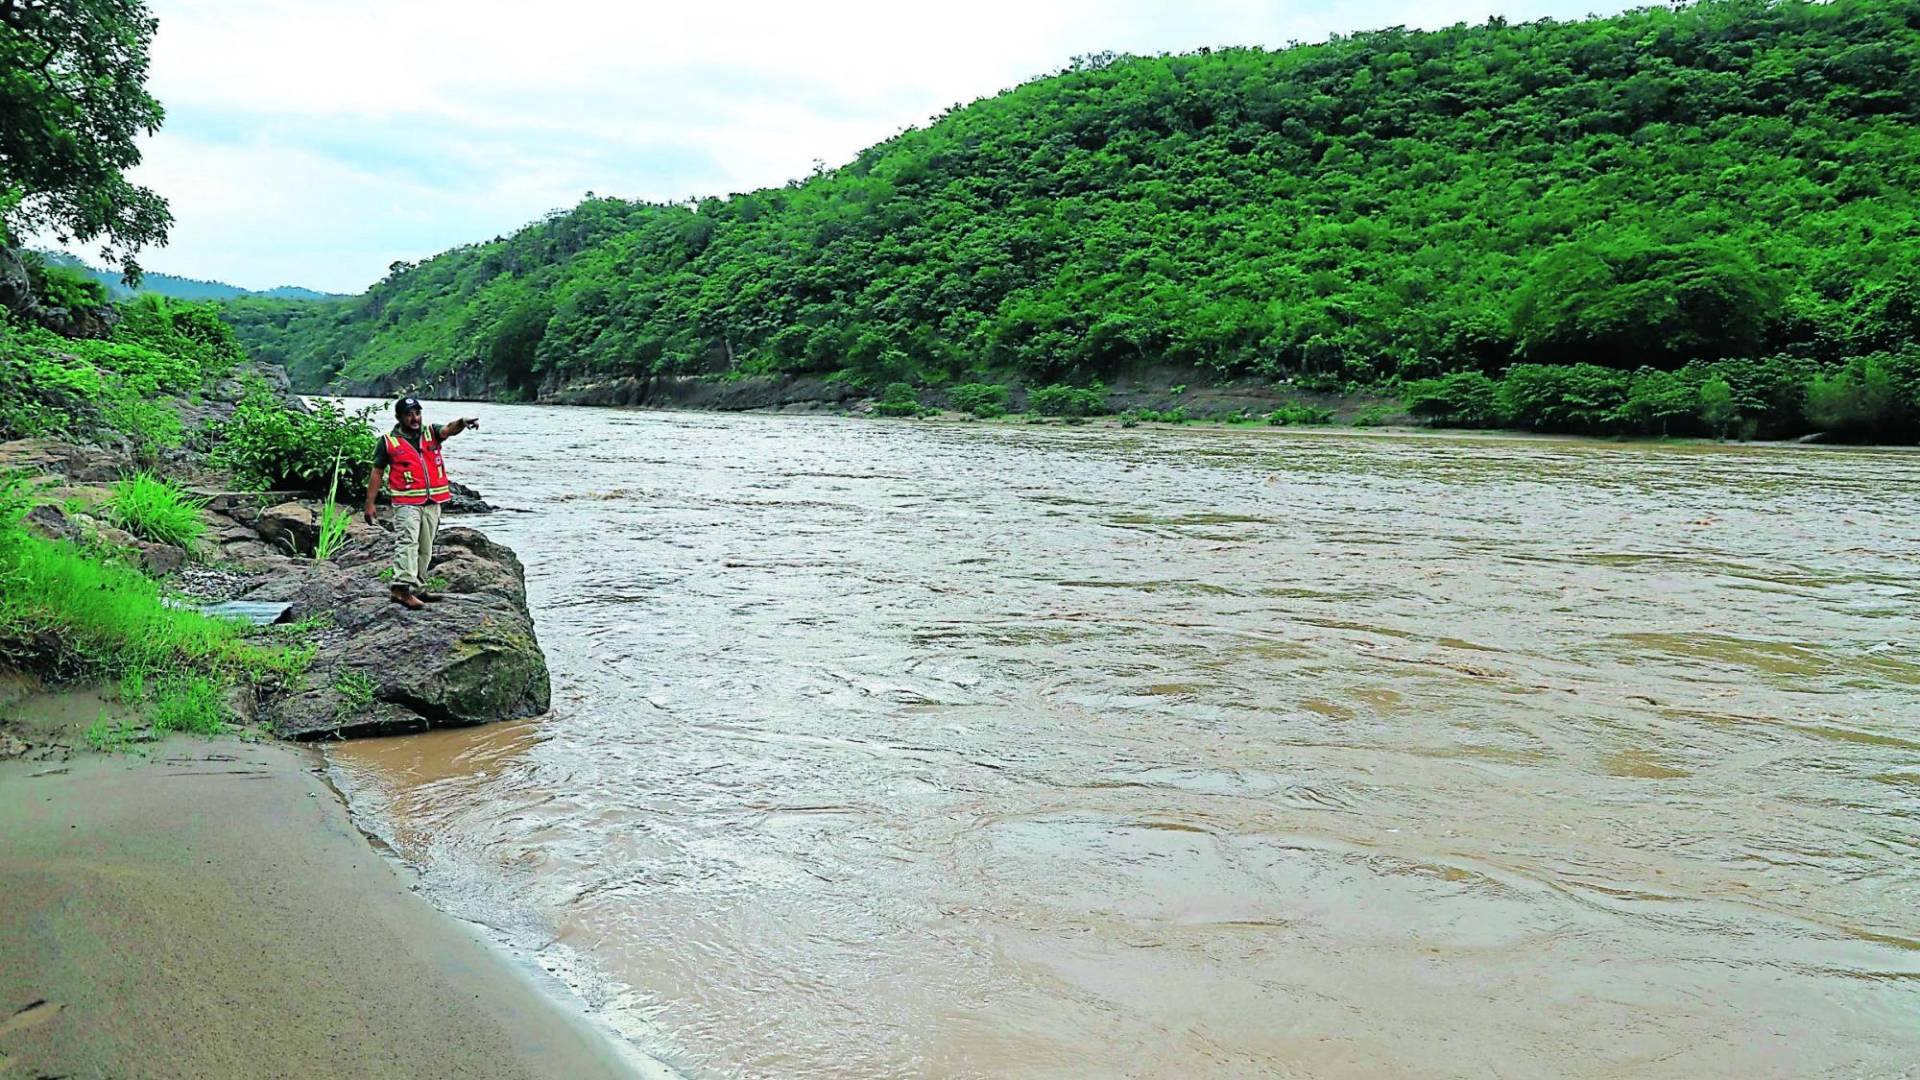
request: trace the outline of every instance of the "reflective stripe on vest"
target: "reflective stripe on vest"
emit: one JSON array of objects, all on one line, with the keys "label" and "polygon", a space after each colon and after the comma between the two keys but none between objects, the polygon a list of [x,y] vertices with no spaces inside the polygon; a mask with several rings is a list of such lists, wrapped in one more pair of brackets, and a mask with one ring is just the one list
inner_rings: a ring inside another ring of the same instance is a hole
[{"label": "reflective stripe on vest", "polygon": [[389,434],[386,439],[390,462],[387,483],[392,501],[398,505],[420,505],[427,502],[444,503],[451,498],[450,483],[446,475],[442,455],[430,429],[424,429],[418,449],[401,437]]}]

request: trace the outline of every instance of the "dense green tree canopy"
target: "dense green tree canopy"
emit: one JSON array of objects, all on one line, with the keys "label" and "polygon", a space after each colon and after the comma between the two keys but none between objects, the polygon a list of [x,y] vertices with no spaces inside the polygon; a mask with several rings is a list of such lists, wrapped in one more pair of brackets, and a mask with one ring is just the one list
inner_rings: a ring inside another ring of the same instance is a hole
[{"label": "dense green tree canopy", "polygon": [[131,277],[138,277],[137,252],[145,245],[164,242],[171,217],[161,196],[127,181],[124,172],[140,161],[135,139],[158,129],[164,115],[159,103],[144,90],[149,48],[157,23],[139,0],[0,0],[0,226],[18,238],[45,229],[63,240],[102,241],[102,251]]},{"label": "dense green tree canopy", "polygon": [[[594,197],[512,235],[395,268],[362,297],[325,306],[238,301],[228,309],[246,342],[314,387],[337,375],[362,387],[483,369],[501,391],[521,392],[568,379],[665,372],[845,372],[868,383],[964,381],[974,371],[1038,381],[1094,379],[1145,362],[1191,365],[1202,374],[1316,375],[1360,382],[1501,369],[1517,360],[1673,370],[1690,361],[1790,353],[1823,363],[1913,344],[1920,310],[1920,0],[1719,0],[1582,21],[1381,31],[1275,51],[1235,49],[1156,57],[1092,57],[868,149],[849,165],[779,188],[672,206]],[[1655,393],[1639,409],[1655,424],[1662,408]]]}]

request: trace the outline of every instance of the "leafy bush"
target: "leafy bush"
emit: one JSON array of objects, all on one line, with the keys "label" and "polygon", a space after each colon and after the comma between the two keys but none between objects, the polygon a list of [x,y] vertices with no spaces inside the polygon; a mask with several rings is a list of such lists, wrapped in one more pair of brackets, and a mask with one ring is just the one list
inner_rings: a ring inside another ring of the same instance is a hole
[{"label": "leafy bush", "polygon": [[192,357],[164,351],[140,341],[68,340],[61,343],[61,350],[85,361],[99,371],[110,374],[125,392],[143,397],[159,394],[184,394],[198,389],[203,380],[201,367]]},{"label": "leafy bush", "polygon": [[1701,416],[1700,387],[1678,373],[1653,369],[1642,369],[1631,377],[1626,399],[1616,410],[1613,419],[1619,426],[1650,435],[1681,433],[1695,425]]},{"label": "leafy bush", "polygon": [[1503,420],[1525,427],[1549,432],[1598,432],[1610,430],[1627,398],[1629,379],[1628,373],[1585,363],[1561,366],[1522,364],[1511,367],[1499,386],[1497,399]]},{"label": "leafy bush", "polygon": [[1268,414],[1267,421],[1270,425],[1281,426],[1301,425],[1310,426],[1327,425],[1333,423],[1334,415],[1333,410],[1314,406],[1299,402],[1290,402]]},{"label": "leafy bush", "polygon": [[1110,410],[1105,399],[1105,387],[1098,383],[1086,388],[1057,384],[1028,391],[1028,406],[1031,411],[1042,416],[1071,417],[1087,417],[1107,414]]},{"label": "leafy bush", "polygon": [[1010,396],[1008,387],[999,384],[968,383],[952,387],[948,392],[948,398],[955,409],[979,418],[993,418],[1005,415],[1009,404]]},{"label": "leafy bush", "polygon": [[1726,380],[1717,376],[1712,376],[1703,381],[1699,388],[1700,419],[1709,432],[1720,439],[1731,433],[1740,418],[1731,386]]},{"label": "leafy bush", "polygon": [[1183,406],[1167,410],[1158,410],[1143,408],[1130,409],[1121,414],[1123,426],[1133,426],[1141,422],[1147,422],[1173,424],[1185,424],[1191,420]]},{"label": "leafy bush", "polygon": [[1363,410],[1354,417],[1351,422],[1352,427],[1369,428],[1381,426],[1391,411],[1389,407],[1383,404],[1376,404]]},{"label": "leafy bush", "polygon": [[150,458],[156,448],[182,446],[186,434],[176,411],[161,400],[165,395],[190,393],[200,386],[205,376],[197,361],[138,342],[64,339],[43,330],[12,328],[0,322],[0,438],[61,434],[91,436],[99,426],[130,439],[139,458]]},{"label": "leafy bush", "polygon": [[[1727,421],[1728,432],[1746,428],[1763,437],[1788,437],[1809,431],[1806,407],[1808,385],[1821,366],[1809,360],[1791,357],[1773,357],[1756,360],[1747,359],[1689,363],[1681,372],[1704,387],[1712,378],[1725,382],[1731,394],[1733,418]],[[1708,431],[1716,430],[1710,425],[1705,425]]]},{"label": "leafy bush", "polygon": [[1834,371],[1814,375],[1807,388],[1807,412],[1810,419],[1821,428],[1854,440],[1911,440],[1920,429],[1920,359],[1920,349],[1903,355],[1884,353],[1855,358]]},{"label": "leafy bush", "polygon": [[206,526],[200,515],[203,502],[189,496],[176,485],[143,471],[114,485],[111,497],[104,504],[107,518],[115,525],[145,540],[191,549],[204,533]]},{"label": "leafy bush", "polygon": [[908,382],[893,382],[886,386],[880,399],[873,407],[873,413],[884,416],[918,416],[923,411],[916,389]]},{"label": "leafy bush", "polygon": [[115,330],[115,341],[142,346],[189,362],[195,374],[190,384],[177,389],[190,389],[204,379],[227,375],[245,356],[229,324],[220,317],[218,306],[211,303],[196,303],[145,293],[121,305],[121,318]]},{"label": "leafy bush", "polygon": [[1499,423],[1498,382],[1479,372],[1469,371],[1407,382],[1401,389],[1402,406],[1413,415],[1437,424],[1468,427],[1491,426]]},{"label": "leafy bush", "polygon": [[36,253],[26,252],[21,254],[21,260],[26,267],[30,289],[37,300],[45,307],[72,310],[101,308],[108,302],[107,291],[103,285],[89,275],[68,267],[48,264]]},{"label": "leafy bush", "polygon": [[[233,471],[240,483],[259,489],[292,489],[317,492],[335,484],[349,497],[361,496],[377,439],[369,419],[380,407],[373,404],[350,413],[334,400],[320,399],[308,414],[290,410],[263,382],[251,381],[233,417],[223,425],[212,458],[215,464]],[[336,475],[340,462],[349,466]]]}]

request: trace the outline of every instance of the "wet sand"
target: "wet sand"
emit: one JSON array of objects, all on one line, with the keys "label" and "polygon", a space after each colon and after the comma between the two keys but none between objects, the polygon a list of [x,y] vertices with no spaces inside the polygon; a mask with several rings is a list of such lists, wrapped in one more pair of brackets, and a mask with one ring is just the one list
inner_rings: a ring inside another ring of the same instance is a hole
[{"label": "wet sand", "polygon": [[151,759],[78,753],[69,762],[0,762],[0,1076],[227,1077],[599,1077],[645,1075],[646,1070],[583,1014],[569,1013],[524,969],[470,926],[438,912],[415,893],[404,871],[374,850],[314,768],[315,756],[296,747],[175,739],[150,749]]}]

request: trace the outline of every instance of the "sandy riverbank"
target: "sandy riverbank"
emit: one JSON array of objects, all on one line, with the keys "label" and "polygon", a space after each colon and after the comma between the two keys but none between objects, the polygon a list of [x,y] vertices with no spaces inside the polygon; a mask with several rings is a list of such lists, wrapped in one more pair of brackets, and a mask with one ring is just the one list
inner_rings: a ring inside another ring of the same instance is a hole
[{"label": "sandy riverbank", "polygon": [[76,752],[68,759],[0,763],[0,1075],[147,1077],[611,1077],[653,1073],[583,1015],[572,1012],[476,929],[440,913],[412,891],[405,871],[373,849],[318,773],[313,752],[286,745],[176,738],[149,748],[149,758]]}]

